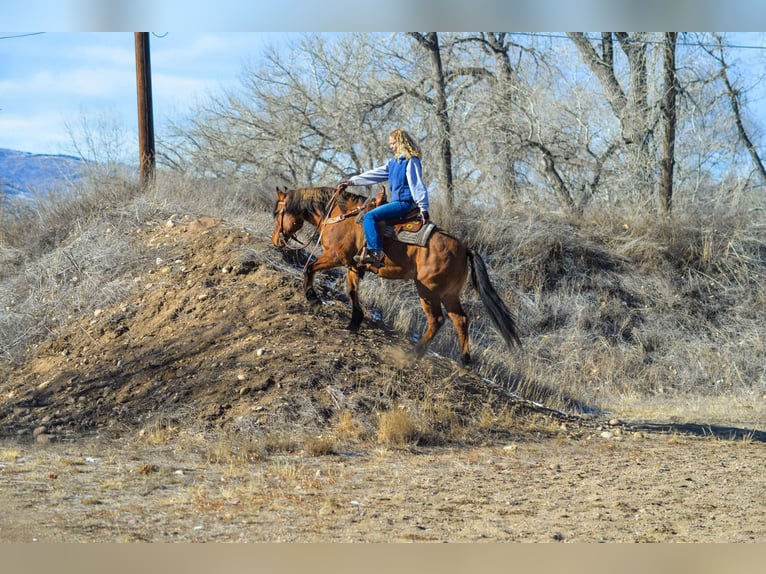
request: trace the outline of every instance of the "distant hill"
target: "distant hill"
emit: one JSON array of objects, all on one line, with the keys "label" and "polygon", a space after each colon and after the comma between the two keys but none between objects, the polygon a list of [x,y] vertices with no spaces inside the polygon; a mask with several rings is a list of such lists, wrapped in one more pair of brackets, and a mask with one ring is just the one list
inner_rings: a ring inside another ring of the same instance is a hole
[{"label": "distant hill", "polygon": [[73,156],[37,154],[0,148],[0,192],[9,195],[33,195],[67,187],[72,182],[81,177],[84,171],[84,161]]}]

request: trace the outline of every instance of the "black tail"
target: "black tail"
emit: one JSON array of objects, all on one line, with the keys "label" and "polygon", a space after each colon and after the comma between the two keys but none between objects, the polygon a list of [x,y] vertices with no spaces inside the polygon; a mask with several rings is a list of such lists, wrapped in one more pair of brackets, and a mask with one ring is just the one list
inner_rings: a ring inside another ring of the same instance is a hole
[{"label": "black tail", "polygon": [[479,254],[468,249],[467,253],[471,263],[471,281],[473,286],[479,293],[481,299],[493,323],[509,346],[521,346],[518,330],[513,316],[491,283],[484,261]]}]

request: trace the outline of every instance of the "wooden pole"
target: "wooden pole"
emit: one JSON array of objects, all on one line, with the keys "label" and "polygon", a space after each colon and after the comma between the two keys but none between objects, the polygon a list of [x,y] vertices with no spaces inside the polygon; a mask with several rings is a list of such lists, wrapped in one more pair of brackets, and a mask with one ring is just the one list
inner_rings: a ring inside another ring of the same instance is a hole
[{"label": "wooden pole", "polygon": [[155,165],[155,146],[153,122],[150,54],[149,33],[143,32],[134,32],[135,40],[137,87],[138,119],[139,147],[140,173],[141,185],[145,186],[154,179]]}]

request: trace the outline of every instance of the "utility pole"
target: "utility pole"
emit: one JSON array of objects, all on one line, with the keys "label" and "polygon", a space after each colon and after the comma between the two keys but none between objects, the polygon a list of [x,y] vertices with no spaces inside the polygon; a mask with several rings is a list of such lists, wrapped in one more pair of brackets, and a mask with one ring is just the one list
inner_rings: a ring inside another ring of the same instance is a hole
[{"label": "utility pole", "polygon": [[134,32],[135,40],[137,87],[138,119],[139,145],[140,173],[141,184],[143,188],[154,179],[155,165],[155,146],[153,120],[150,55],[149,33],[143,32]]}]

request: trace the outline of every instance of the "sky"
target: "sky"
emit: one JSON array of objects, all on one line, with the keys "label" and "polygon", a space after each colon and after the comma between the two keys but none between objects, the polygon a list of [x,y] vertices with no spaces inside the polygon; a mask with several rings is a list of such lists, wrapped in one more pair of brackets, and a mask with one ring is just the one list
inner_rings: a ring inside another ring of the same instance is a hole
[{"label": "sky", "polygon": [[[0,147],[40,154],[74,153],[72,134],[76,136],[84,119],[92,127],[100,122],[121,126],[127,139],[137,140],[137,99],[134,34],[130,32],[108,33],[49,33],[30,35],[22,33],[0,33]],[[187,33],[164,32],[150,34],[153,111],[156,132],[170,119],[177,119],[209,95],[237,85],[245,63],[257,60],[268,45],[282,43],[289,34],[267,33]]]},{"label": "sky", "polygon": [[[100,122],[118,126],[128,142],[137,141],[137,99],[135,61],[135,40],[133,32],[52,32],[46,33],[0,32],[0,147],[39,154],[74,154],[73,134],[76,138],[84,120],[92,128]],[[247,62],[256,63],[268,46],[279,46],[294,38],[296,34],[275,32],[171,32],[150,33],[153,106],[155,132],[161,134],[163,124],[187,115],[196,104],[223,90],[239,86],[241,74]],[[737,50],[732,56],[753,61],[751,69],[761,74],[766,70],[766,50]],[[765,35],[761,33],[737,34],[736,41],[744,45],[762,44]],[[766,88],[761,85],[752,98],[766,116]]]}]

